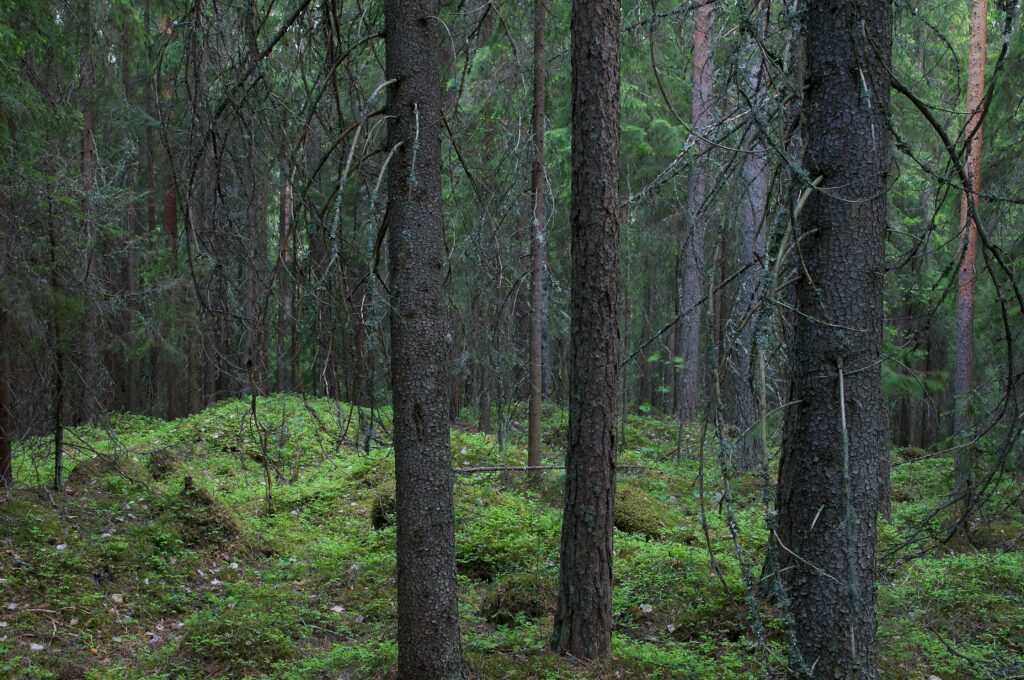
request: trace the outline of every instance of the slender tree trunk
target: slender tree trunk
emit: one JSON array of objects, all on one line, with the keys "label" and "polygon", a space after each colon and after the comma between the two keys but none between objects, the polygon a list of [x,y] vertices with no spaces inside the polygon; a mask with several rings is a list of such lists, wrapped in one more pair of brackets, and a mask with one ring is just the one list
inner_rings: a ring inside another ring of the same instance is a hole
[{"label": "slender tree trunk", "polygon": [[[12,374],[10,356],[11,336],[8,321],[7,303],[5,299],[0,298],[0,337],[3,341],[0,345],[0,487],[10,487],[13,483],[12,452],[12,444],[14,437],[14,426],[12,408]],[[3,235],[3,225],[0,223],[0,235]]]},{"label": "slender tree trunk", "polygon": [[[742,169],[745,192],[742,204],[742,221],[740,238],[726,248],[734,252],[733,265],[737,271],[743,271],[731,292],[725,294],[727,313],[727,330],[723,351],[726,364],[723,379],[723,398],[726,421],[737,438],[731,461],[734,470],[742,474],[760,465],[765,454],[755,428],[759,416],[755,389],[757,372],[756,306],[762,296],[762,283],[767,266],[765,218],[769,187],[769,170],[767,150],[759,124],[752,121],[751,128],[752,139]],[[767,85],[767,74],[758,44],[752,37],[747,77],[749,96],[754,106],[759,107]],[[767,34],[768,0],[759,0],[755,8],[755,37],[762,38]]]},{"label": "slender tree trunk", "polygon": [[530,391],[528,429],[528,466],[537,466],[541,465],[542,447],[541,427],[543,388],[543,345],[545,285],[544,280],[546,253],[546,213],[544,183],[545,160],[544,155],[546,73],[544,60],[545,42],[545,17],[544,0],[534,0],[534,68],[532,124],[535,149],[531,180],[532,207],[531,260],[530,357]]},{"label": "slender tree trunk", "polygon": [[289,170],[286,165],[282,170],[283,177],[280,198],[278,258],[280,305],[278,310],[276,388],[279,393],[294,390],[294,377],[289,373],[292,365],[290,331],[294,313],[293,254],[290,248],[291,242],[292,207],[293,197]]},{"label": "slender tree trunk", "polygon": [[703,305],[698,304],[704,294],[705,265],[704,258],[705,227],[702,214],[708,193],[706,157],[710,149],[706,136],[711,122],[711,101],[713,70],[710,39],[713,11],[713,3],[702,3],[694,11],[693,91],[691,113],[691,125],[697,159],[692,168],[688,187],[686,232],[681,242],[678,287],[678,300],[681,317],[677,339],[677,354],[681,361],[676,378],[676,410],[681,419],[688,421],[698,416],[701,396],[700,335]]},{"label": "slender tree trunk", "polygon": [[[637,401],[639,405],[653,405],[654,399],[653,363],[647,360],[651,353],[649,348],[639,355],[637,360],[640,364],[639,368],[640,374]],[[650,342],[653,331],[652,320],[654,315],[653,292],[650,271],[644,278],[641,342],[645,347]]]},{"label": "slender tree trunk", "polygon": [[[54,469],[53,486],[56,491],[63,491],[64,466],[63,453],[63,434],[64,424],[63,419],[65,399],[65,356],[63,344],[63,331],[59,310],[56,306],[50,312],[49,333],[54,353],[52,420],[54,439]],[[61,294],[60,280],[56,247],[57,241],[55,225],[51,221],[48,234],[51,286],[56,298]]]},{"label": "slender tree trunk", "polygon": [[620,383],[619,285],[619,228],[621,217],[618,192],[619,171],[620,71],[619,35],[620,7],[618,0],[574,0],[571,19],[572,69],[572,190],[570,222],[572,235],[571,336],[572,349],[565,495],[558,597],[551,645],[556,651],[582,659],[604,659],[610,655],[611,627],[613,531],[617,418]]},{"label": "slender tree trunk", "polygon": [[790,596],[799,656],[790,661],[793,677],[877,679],[876,620],[876,522],[889,472],[886,415],[881,393],[882,304],[888,179],[891,158],[888,128],[893,6],[886,0],[869,0],[856,4],[838,0],[821,0],[806,6],[806,53],[803,128],[806,144],[805,168],[810,179],[820,178],[823,190],[811,193],[797,224],[803,275],[796,284],[797,310],[790,366],[790,398],[798,402],[787,411],[778,495],[779,563]]},{"label": "slender tree trunk", "polygon": [[448,322],[443,300],[444,232],[441,198],[441,88],[437,66],[440,59],[439,0],[385,0],[385,42],[387,77],[396,81],[388,91],[388,148],[396,150],[388,167],[388,199],[390,283],[393,292],[391,324],[398,574],[398,677],[403,680],[464,678],[466,674],[461,649],[456,588],[452,461],[448,417]]},{"label": "slender tree trunk", "polygon": [[[956,324],[955,353],[953,376],[954,404],[954,432],[968,436],[972,426],[967,402],[973,387],[974,353],[973,339],[977,228],[974,211],[978,209],[978,196],[981,186],[982,128],[986,50],[987,0],[972,0],[971,7],[966,131],[970,141],[965,162],[965,172],[970,182],[970,197],[965,189],[962,195],[960,223],[962,250],[957,289],[955,319]],[[966,533],[969,529],[974,502],[974,466],[976,454],[972,447],[967,446],[957,450],[955,465],[955,488],[960,499],[961,519],[959,528]]]},{"label": "slender tree trunk", "polygon": [[[101,340],[98,303],[100,289],[99,276],[103,263],[98,237],[94,228],[92,200],[96,185],[96,173],[95,110],[91,100],[95,86],[95,77],[90,36],[83,53],[81,72],[84,100],[82,109],[83,121],[81,144],[81,159],[82,185],[84,198],[82,204],[83,218],[82,231],[87,234],[86,273],[82,286],[84,319],[86,327],[83,351],[81,402],[76,409],[84,420],[92,421],[102,409],[103,391],[102,387],[100,350]],[[85,0],[82,7],[82,17],[88,36],[92,31],[91,1]]]}]

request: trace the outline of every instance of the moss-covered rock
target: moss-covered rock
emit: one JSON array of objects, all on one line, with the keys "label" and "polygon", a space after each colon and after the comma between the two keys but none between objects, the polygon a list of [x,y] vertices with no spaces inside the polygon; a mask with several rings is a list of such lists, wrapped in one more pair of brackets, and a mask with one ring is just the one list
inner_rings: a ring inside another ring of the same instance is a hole
[{"label": "moss-covered rock", "polygon": [[554,609],[557,591],[554,573],[538,572],[529,572],[508,575],[495,582],[484,597],[481,604],[481,612],[488,621],[500,625],[514,624],[521,615],[530,620],[537,620],[550,614]]},{"label": "moss-covered rock", "polygon": [[648,538],[657,539],[664,534],[668,526],[667,515],[667,510],[663,504],[652,497],[639,487],[632,484],[619,484],[616,490],[614,526],[621,531],[640,534]]}]

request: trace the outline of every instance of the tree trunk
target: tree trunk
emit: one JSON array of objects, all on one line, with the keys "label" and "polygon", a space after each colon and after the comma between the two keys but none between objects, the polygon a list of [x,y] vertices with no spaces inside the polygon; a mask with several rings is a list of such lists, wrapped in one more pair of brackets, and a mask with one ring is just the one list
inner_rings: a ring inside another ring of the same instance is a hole
[{"label": "tree trunk", "polygon": [[543,318],[545,293],[544,276],[546,253],[546,212],[544,186],[545,159],[544,154],[546,74],[544,60],[545,36],[545,17],[544,0],[534,0],[534,68],[532,125],[535,150],[531,180],[532,207],[531,252],[531,287],[529,364],[530,392],[528,426],[528,466],[537,466],[541,465],[542,447],[541,427],[543,388]]},{"label": "tree trunk", "polygon": [[652,320],[654,315],[653,290],[650,272],[644,279],[641,342],[645,348],[636,359],[639,363],[639,369],[640,373],[637,400],[638,405],[654,405],[654,390],[653,363],[647,359],[652,354],[648,344],[651,340],[653,331]]},{"label": "tree trunk", "polygon": [[441,195],[441,89],[437,66],[440,59],[439,0],[385,0],[386,78],[395,80],[388,93],[388,148],[397,149],[388,167],[388,200],[390,283],[393,292],[391,322],[398,573],[398,677],[403,680],[464,678],[466,674],[461,650],[456,585],[452,462],[448,416],[448,326],[443,297],[443,271],[446,261]]},{"label": "tree trunk", "polygon": [[[742,271],[735,286],[723,296],[726,302],[727,331],[725,335],[723,387],[724,416],[729,430],[735,433],[736,443],[730,461],[735,472],[745,473],[760,465],[765,454],[754,428],[759,418],[755,385],[757,360],[756,307],[762,296],[762,282],[767,265],[765,216],[769,189],[769,169],[767,151],[759,124],[755,121],[751,125],[751,141],[742,169],[745,192],[742,204],[741,235],[736,241],[727,238],[727,249],[733,251],[732,263],[736,271]],[[767,74],[758,44],[752,37],[746,84],[754,107],[759,107],[767,85]],[[759,40],[767,34],[768,8],[767,0],[759,0],[755,8],[755,35]]]},{"label": "tree trunk", "polygon": [[[12,373],[9,352],[12,337],[8,325],[8,313],[5,300],[0,298],[0,338],[4,338],[0,351],[0,487],[9,487],[13,485],[12,450],[12,444],[14,436],[14,427],[12,410]],[[0,224],[0,234],[2,234],[2,224]]]},{"label": "tree trunk", "polygon": [[799,401],[787,411],[778,495],[779,563],[791,600],[799,658],[790,659],[793,677],[804,677],[812,667],[814,678],[877,678],[876,623],[876,520],[888,475],[887,429],[881,391],[882,305],[888,176],[891,160],[888,126],[893,6],[885,0],[852,4],[839,0],[823,0],[807,5],[805,41],[805,96],[802,122],[806,145],[805,167],[809,178],[820,178],[824,190],[811,193],[797,224],[803,275],[796,285],[797,309],[790,367],[791,399]]},{"label": "tree trunk", "polygon": [[678,299],[680,311],[680,331],[677,337],[677,354],[681,362],[676,375],[676,413],[685,421],[693,420],[699,413],[701,395],[700,334],[703,305],[698,303],[704,295],[705,264],[704,255],[705,227],[702,214],[708,193],[706,158],[710,148],[706,137],[711,120],[711,98],[713,71],[710,40],[713,7],[712,3],[702,3],[694,11],[693,89],[691,113],[691,126],[697,159],[691,170],[687,199],[687,231],[680,246],[680,264],[678,274]]},{"label": "tree trunk", "polygon": [[[970,185],[970,197],[965,189],[962,195],[960,219],[962,258],[959,269],[955,317],[956,328],[953,379],[954,403],[954,431],[969,438],[971,427],[968,400],[973,387],[974,352],[973,342],[977,228],[975,217],[981,185],[982,129],[985,66],[986,56],[987,0],[972,0],[971,8],[966,130],[969,141],[965,169]],[[955,465],[955,490],[960,500],[960,530],[968,531],[974,503],[974,461],[976,454],[971,446],[957,449]]]},{"label": "tree trunk", "polygon": [[50,310],[49,333],[54,353],[52,420],[54,439],[54,469],[53,486],[56,491],[63,490],[63,469],[64,465],[63,454],[63,420],[65,396],[65,377],[64,372],[65,354],[63,344],[63,331],[58,303],[62,296],[56,248],[57,239],[55,226],[51,220],[49,227],[48,236],[51,289],[54,294],[53,308]]},{"label": "tree trunk", "polygon": [[279,236],[278,244],[279,248],[278,261],[280,305],[278,310],[276,388],[279,393],[294,390],[294,377],[290,373],[292,348],[290,334],[294,312],[293,261],[293,254],[290,248],[292,223],[292,203],[293,195],[289,169],[286,165],[282,169],[282,186],[280,195]]},{"label": "tree trunk", "polygon": [[558,596],[552,640],[554,650],[582,659],[602,659],[610,656],[612,588],[613,523],[616,453],[616,419],[620,386],[619,287],[619,227],[621,216],[618,192],[619,171],[620,65],[619,47],[620,3],[616,0],[574,0],[571,19],[572,69],[572,189],[570,221],[572,240],[570,397],[565,497]]}]

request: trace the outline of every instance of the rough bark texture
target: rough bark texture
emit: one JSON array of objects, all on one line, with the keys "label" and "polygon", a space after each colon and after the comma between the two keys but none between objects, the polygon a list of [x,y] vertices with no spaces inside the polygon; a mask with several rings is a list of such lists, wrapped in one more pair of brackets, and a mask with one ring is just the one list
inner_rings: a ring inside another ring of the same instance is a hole
[{"label": "rough bark texture", "polygon": [[[737,240],[727,239],[725,246],[730,251],[733,270],[742,272],[738,278],[737,285],[724,295],[726,324],[723,387],[724,416],[731,435],[735,436],[735,448],[730,456],[733,469],[738,472],[749,472],[761,463],[765,452],[754,430],[758,417],[755,361],[756,357],[755,314],[767,265],[765,216],[769,186],[769,169],[767,151],[759,124],[755,120],[751,124],[751,140],[742,169],[745,193],[742,203],[741,235]],[[766,89],[767,75],[760,49],[751,38],[747,80],[748,95],[756,108]],[[755,24],[758,38],[764,38],[767,19],[767,0],[760,0],[756,6]]]},{"label": "rough bark texture", "polygon": [[704,159],[709,149],[706,135],[711,116],[710,108],[713,71],[710,41],[713,7],[712,3],[703,3],[694,10],[693,88],[691,114],[691,126],[694,139],[693,153],[698,157],[690,175],[687,198],[687,222],[681,245],[678,285],[678,306],[681,315],[676,350],[682,363],[677,372],[675,402],[677,414],[685,421],[695,419],[700,408],[701,393],[700,332],[703,306],[698,303],[706,292],[704,252],[705,232],[702,213],[708,192],[708,183]]},{"label": "rough bark texture", "polygon": [[391,324],[397,531],[399,678],[405,680],[465,678],[458,623],[456,584],[453,479],[448,420],[448,345],[450,340],[442,293],[445,256],[441,198],[441,89],[437,67],[439,60],[439,0],[387,0],[385,5],[387,77],[396,81],[388,91],[389,149],[399,145],[388,167],[388,198],[390,285],[393,294]]},{"label": "rough bark texture", "polygon": [[541,428],[543,385],[543,360],[544,300],[545,292],[544,275],[546,255],[546,211],[544,191],[545,75],[544,53],[545,39],[545,19],[544,0],[534,0],[534,68],[532,125],[535,150],[531,180],[532,207],[531,234],[531,290],[529,368],[530,393],[528,427],[528,466],[540,466],[542,445]]},{"label": "rough bark texture", "polygon": [[811,194],[799,219],[797,235],[805,274],[796,284],[798,310],[791,357],[791,398],[800,402],[789,409],[785,425],[778,500],[779,562],[789,592],[801,662],[792,662],[794,677],[811,668],[814,678],[877,678],[876,629],[876,522],[888,461],[885,414],[881,393],[882,300],[890,142],[886,121],[889,114],[889,68],[891,63],[892,7],[886,0],[867,0],[863,3],[823,0],[807,5],[805,87],[802,127],[806,143],[805,168],[811,179],[820,177],[822,190]]},{"label": "rough bark texture", "polygon": [[[987,20],[987,0],[972,0],[970,24],[967,107],[969,113],[966,128],[970,140],[965,165],[966,174],[971,184],[971,198],[965,190],[962,195],[960,223],[962,244],[962,258],[959,270],[955,317],[955,354],[953,375],[954,407],[954,432],[967,435],[971,425],[966,403],[973,387],[974,349],[973,344],[977,227],[973,213],[978,207],[977,197],[981,187],[982,126],[984,99],[985,53]],[[958,450],[955,465],[956,492],[961,498],[961,511],[964,529],[969,528],[969,521],[972,511],[974,491],[974,452],[970,446]]]},{"label": "rough bark texture", "polygon": [[618,193],[619,157],[619,45],[620,3],[616,0],[576,0],[573,4],[571,33],[572,53],[572,188],[571,211],[572,252],[570,393],[565,503],[561,542],[560,576],[552,642],[553,649],[583,659],[606,658],[610,655],[616,419],[619,389],[619,234],[620,212]]}]

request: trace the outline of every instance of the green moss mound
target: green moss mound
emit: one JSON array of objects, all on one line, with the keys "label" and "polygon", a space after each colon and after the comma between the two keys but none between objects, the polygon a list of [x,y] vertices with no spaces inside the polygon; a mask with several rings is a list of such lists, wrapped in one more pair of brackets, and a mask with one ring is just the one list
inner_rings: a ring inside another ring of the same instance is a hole
[{"label": "green moss mound", "polygon": [[639,487],[632,484],[620,484],[616,490],[614,526],[621,531],[631,533],[640,534],[651,539],[656,539],[665,534],[668,525],[667,516],[667,510],[663,504],[655,499]]}]

